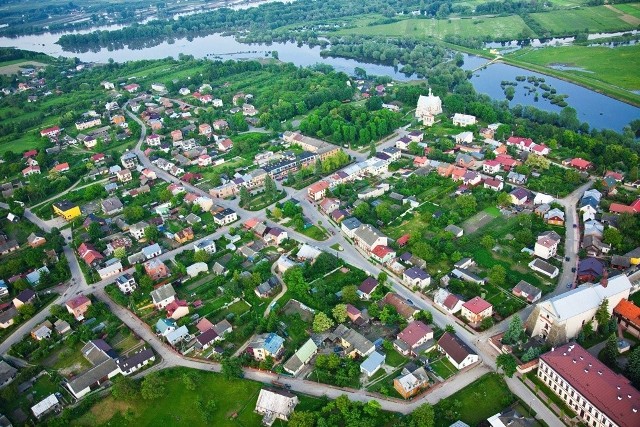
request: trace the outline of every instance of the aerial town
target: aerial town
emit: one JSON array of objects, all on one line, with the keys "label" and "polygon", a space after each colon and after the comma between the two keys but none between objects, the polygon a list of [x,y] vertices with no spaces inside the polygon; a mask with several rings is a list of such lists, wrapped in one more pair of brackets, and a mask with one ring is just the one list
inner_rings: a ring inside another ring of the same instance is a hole
[{"label": "aerial town", "polygon": [[[414,85],[370,76],[289,68],[301,80],[297,89],[340,92],[331,100],[312,104],[315,91],[301,101],[272,94],[277,65],[220,61],[218,71],[197,73],[174,59],[166,63],[135,63],[138,68],[101,71],[105,65],[77,61],[55,77],[43,64],[21,69],[3,89],[2,102],[24,102],[61,111],[33,124],[20,143],[2,150],[0,213],[0,425],[90,425],[349,426],[551,426],[638,427],[640,420],[640,184],[636,154],[626,147],[588,148],[577,130],[541,131],[524,120],[460,102],[430,84]],[[57,103],[68,91],[66,79],[85,97],[65,113]]]}]

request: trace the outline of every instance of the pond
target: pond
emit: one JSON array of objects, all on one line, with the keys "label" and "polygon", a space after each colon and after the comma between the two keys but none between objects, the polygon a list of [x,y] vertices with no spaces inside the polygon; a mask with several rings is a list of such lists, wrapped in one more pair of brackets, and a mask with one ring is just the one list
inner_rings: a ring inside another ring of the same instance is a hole
[{"label": "pond", "polygon": [[[258,58],[270,56],[271,51],[277,51],[280,60],[302,66],[324,63],[332,66],[337,70],[351,74],[356,67],[364,68],[369,75],[387,75],[399,81],[405,81],[416,77],[403,75],[395,67],[360,62],[353,59],[322,57],[320,47],[299,46],[294,43],[244,44],[236,41],[234,37],[217,34],[189,39],[181,39],[139,49],[128,48],[112,50],[106,48],[79,53],[67,52],[55,43],[62,34],[44,34],[12,38],[0,37],[0,46],[12,46],[22,49],[42,52],[54,56],[76,57],[85,62],[107,62],[110,58],[117,62],[144,59],[159,59],[169,56],[178,57],[180,53],[202,58],[237,59]],[[500,84],[503,81],[515,81],[515,77],[520,75],[541,77],[560,94],[568,95],[566,102],[578,111],[578,118],[582,121],[588,122],[592,128],[601,129],[606,128],[619,131],[632,120],[640,118],[640,109],[574,84],[559,79],[528,71],[509,65],[497,63],[474,73],[471,81],[478,92],[487,94],[496,100],[504,100],[505,96]],[[534,95],[524,88],[526,82],[518,83],[511,106],[518,104],[534,106],[543,110],[559,112],[562,108],[541,97],[535,102]],[[470,70],[480,67],[487,60],[474,56],[464,55],[465,63],[462,68]]]}]

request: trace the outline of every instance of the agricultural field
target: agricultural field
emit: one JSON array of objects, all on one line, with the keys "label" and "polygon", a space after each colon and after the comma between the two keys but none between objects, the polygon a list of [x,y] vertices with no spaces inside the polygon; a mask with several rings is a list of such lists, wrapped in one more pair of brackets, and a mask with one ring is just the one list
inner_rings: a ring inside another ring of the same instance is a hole
[{"label": "agricultural field", "polygon": [[622,46],[616,48],[576,46],[551,47],[536,49],[523,49],[508,55],[508,57],[524,62],[547,67],[559,65],[578,68],[583,70],[565,70],[561,72],[571,75],[577,75],[585,78],[602,81],[631,91],[640,90],[640,76],[636,71],[640,54],[640,45]]},{"label": "agricultural field", "polygon": [[479,38],[495,40],[511,40],[519,38],[523,30],[531,31],[520,16],[508,16],[506,17],[489,17],[466,19],[437,20],[433,19],[409,19],[389,24],[363,27],[342,30],[337,33],[382,36],[415,37],[432,37],[441,39],[449,35],[456,35],[469,38]]},{"label": "agricultural field", "polygon": [[577,32],[586,32],[591,33],[624,31],[636,29],[640,21],[633,23],[628,18],[622,11],[604,6],[598,6],[579,9],[566,10],[562,10],[540,13],[535,13],[528,15],[534,20],[543,28],[553,35],[571,35]]}]

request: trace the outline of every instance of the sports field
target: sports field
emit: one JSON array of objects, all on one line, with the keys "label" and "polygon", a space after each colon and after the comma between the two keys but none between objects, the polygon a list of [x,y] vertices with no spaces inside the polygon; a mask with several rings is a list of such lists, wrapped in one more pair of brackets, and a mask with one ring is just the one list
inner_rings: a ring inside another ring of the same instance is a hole
[{"label": "sports field", "polygon": [[640,75],[637,71],[640,64],[640,45],[613,48],[603,47],[570,46],[558,47],[551,47],[536,49],[523,49],[507,56],[507,58],[511,58],[537,65],[545,66],[560,65],[579,68],[585,70],[568,70],[563,72],[569,74],[580,76],[600,81],[632,91],[640,90]]},{"label": "sports field", "polygon": [[520,16],[509,16],[507,17],[487,17],[468,19],[451,19],[447,20],[427,19],[408,19],[393,23],[373,26],[367,26],[342,30],[341,33],[355,34],[404,37],[426,37],[443,38],[448,35],[496,40],[510,40],[517,39],[524,29],[528,28]]}]

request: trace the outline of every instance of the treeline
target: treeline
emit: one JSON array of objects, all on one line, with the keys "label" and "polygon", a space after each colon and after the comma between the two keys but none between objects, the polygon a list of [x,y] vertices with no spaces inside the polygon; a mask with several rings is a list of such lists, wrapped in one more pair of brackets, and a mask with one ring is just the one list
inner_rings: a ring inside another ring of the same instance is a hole
[{"label": "treeline", "polygon": [[131,47],[156,45],[169,39],[191,36],[199,36],[222,32],[249,31],[262,32],[272,30],[286,25],[305,24],[316,21],[323,21],[373,13],[393,16],[394,13],[420,4],[419,0],[357,0],[346,2],[339,0],[328,0],[321,2],[270,3],[244,10],[218,9],[211,12],[180,17],[175,20],[155,20],[142,25],[136,24],[116,31],[98,31],[87,34],[70,34],[62,36],[58,42],[63,48],[76,51],[80,49],[93,49],[110,46],[127,44]]},{"label": "treeline", "polygon": [[373,140],[377,140],[392,133],[400,124],[399,114],[387,110],[369,111],[365,108],[334,101],[323,105],[308,115],[300,124],[300,129],[302,133],[327,139],[338,144],[344,143],[360,145],[367,145]]}]

